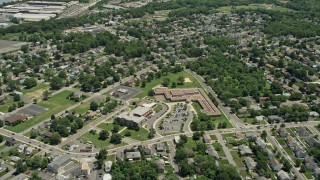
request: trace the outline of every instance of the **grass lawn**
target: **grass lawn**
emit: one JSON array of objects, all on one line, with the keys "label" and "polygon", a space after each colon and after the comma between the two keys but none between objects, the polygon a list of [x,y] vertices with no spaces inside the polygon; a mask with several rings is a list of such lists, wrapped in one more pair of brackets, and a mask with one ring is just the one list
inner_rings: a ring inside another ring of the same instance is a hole
[{"label": "grass lawn", "polygon": [[289,156],[294,155],[294,152],[288,147],[283,147],[283,148]]},{"label": "grass lawn", "polygon": [[282,144],[282,146],[286,144],[286,139],[284,138],[277,138],[277,142],[278,141],[281,146]]},{"label": "grass lawn", "polygon": [[113,148],[125,145],[127,144],[123,142],[120,144],[111,144],[110,142],[110,138],[109,138],[105,140],[99,140],[99,133],[93,134],[92,134],[88,132],[87,133],[80,137],[80,140],[85,142],[89,141],[93,142],[91,143],[98,148]]},{"label": "grass lawn", "polygon": [[15,126],[6,126],[5,128],[11,131],[19,133],[32,126],[39,123],[44,120],[48,118],[52,115],[62,111],[66,109],[70,106],[76,103],[66,98],[73,92],[65,90],[53,96],[48,100],[39,102],[38,105],[46,108],[49,110],[39,115]]},{"label": "grass lawn", "polygon": [[228,139],[226,138],[233,137],[234,137],[235,134],[233,133],[230,133],[226,134],[222,134],[222,137],[226,140]]},{"label": "grass lawn", "polygon": [[191,149],[196,148],[198,142],[202,141],[200,140],[198,140],[196,144],[196,140],[195,142],[191,137],[188,137],[188,139],[187,143],[183,146],[187,149]]},{"label": "grass lawn", "polygon": [[24,94],[26,94],[34,92],[40,89],[45,89],[45,88],[49,89],[49,85],[41,83],[38,83],[37,86],[34,87],[30,89],[23,89],[20,91]]},{"label": "grass lawn", "polygon": [[243,158],[239,156],[237,151],[230,151],[233,158],[236,163],[238,168],[244,167]]},{"label": "grass lawn", "polygon": [[128,137],[139,141],[143,141],[148,140],[148,137],[149,131],[145,130],[147,129],[141,128],[140,127],[139,131],[131,130],[127,129],[121,132],[120,134],[123,136],[124,136],[125,132],[129,131],[130,133],[131,131],[131,136],[128,136]]},{"label": "grass lawn", "polygon": [[221,159],[217,161],[221,164],[219,165],[229,165],[229,161],[226,159]]},{"label": "grass lawn", "polygon": [[244,5],[240,6],[233,6],[235,7],[229,6],[224,6],[217,9],[218,11],[223,12],[231,12],[233,10],[246,9],[250,10],[259,9],[266,9],[274,11],[287,12],[294,12],[294,10],[282,7],[274,7],[270,8],[265,5],[249,5],[247,6]]},{"label": "grass lawn", "polygon": [[161,84],[165,78],[170,78],[170,87],[172,82],[178,82],[178,78],[181,76],[185,78],[189,78],[192,82],[186,82],[182,85],[177,85],[176,89],[177,88],[191,88],[195,87],[202,88],[199,82],[191,75],[184,71],[182,71],[180,72],[175,74],[173,73],[168,73],[168,75],[166,76],[161,76],[160,78],[156,78],[154,79],[150,82],[148,82],[144,88],[140,87],[136,87],[144,91],[135,96],[135,98],[142,98],[148,95],[148,93],[150,90],[158,85],[162,85]]},{"label": "grass lawn", "polygon": [[[219,110],[221,114],[221,116],[219,117],[213,117],[211,118],[214,123],[216,124],[216,128],[217,128],[219,123],[223,123],[225,122],[227,123],[227,127],[225,128],[230,128],[234,127],[232,125],[225,115],[224,115],[220,109]],[[197,114],[201,113],[201,109],[202,109],[199,103],[197,102],[193,102],[192,105],[195,110]]]},{"label": "grass lawn", "polygon": [[[114,124],[112,123],[102,123],[97,126],[97,127],[101,129],[105,130],[109,132],[112,132],[110,131],[114,128]],[[124,126],[120,126],[119,132],[120,131],[124,128],[126,127]]]},{"label": "grass lawn", "polygon": [[313,179],[313,171],[312,170],[308,170],[304,173],[303,173],[306,177],[308,179]]},{"label": "grass lawn", "polygon": [[157,112],[163,109],[164,108],[160,105],[158,104],[152,109]]},{"label": "grass lawn", "polygon": [[106,160],[109,161],[115,162],[116,160],[116,155],[112,154],[114,155],[108,155]]},{"label": "grass lawn", "polygon": [[3,105],[0,105],[0,112],[7,113],[8,112],[8,108],[14,103],[13,99],[9,98],[8,98]]},{"label": "grass lawn", "polygon": [[76,114],[80,114],[81,115],[87,112],[90,108],[90,103],[92,103],[88,101],[86,102],[85,102],[82,104],[71,110],[73,113],[73,110]]},{"label": "grass lawn", "polygon": [[8,173],[5,169],[4,170],[0,172],[0,177],[1,177]]},{"label": "grass lawn", "polygon": [[220,158],[221,157],[226,157],[226,156],[221,145],[222,144],[216,143],[212,143],[212,145],[215,149],[217,152]]},{"label": "grass lawn", "polygon": [[210,136],[213,141],[217,140],[217,137],[214,135],[210,135]]}]

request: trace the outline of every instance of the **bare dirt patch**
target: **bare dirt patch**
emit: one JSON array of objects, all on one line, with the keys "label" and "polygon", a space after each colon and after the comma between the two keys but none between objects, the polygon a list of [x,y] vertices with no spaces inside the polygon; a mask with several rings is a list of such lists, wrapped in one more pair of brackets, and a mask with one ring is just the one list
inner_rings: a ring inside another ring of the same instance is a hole
[{"label": "bare dirt patch", "polygon": [[40,89],[30,93],[26,94],[27,95],[24,95],[30,99],[38,99],[42,98],[43,92],[50,89],[48,88],[50,87],[46,88]]},{"label": "bare dirt patch", "polygon": [[184,82],[187,83],[191,83],[193,82],[189,79],[191,78],[184,78]]}]

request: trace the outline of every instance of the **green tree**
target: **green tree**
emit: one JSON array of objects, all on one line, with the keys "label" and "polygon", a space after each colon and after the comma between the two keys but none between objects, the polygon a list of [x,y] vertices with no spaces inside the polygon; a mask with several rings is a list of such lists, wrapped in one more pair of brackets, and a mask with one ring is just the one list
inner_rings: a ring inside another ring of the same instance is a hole
[{"label": "green tree", "polygon": [[25,79],[25,80],[23,84],[24,85],[26,89],[31,89],[33,87],[37,86],[37,81],[33,78],[29,78]]},{"label": "green tree", "polygon": [[23,160],[18,160],[15,164],[16,171],[18,174],[23,173],[27,170],[27,165],[23,162],[21,161]]},{"label": "green tree", "polygon": [[50,144],[52,145],[56,145],[60,143],[61,141],[61,137],[59,133],[58,132],[54,132],[56,133],[53,133],[52,137],[50,139]]},{"label": "green tree", "polygon": [[54,90],[58,90],[64,86],[64,83],[62,79],[56,76],[52,78],[50,82],[50,87]]},{"label": "green tree", "polygon": [[122,138],[120,134],[112,134],[110,141],[110,143],[116,144],[120,144],[122,140]]},{"label": "green tree", "polygon": [[35,139],[38,135],[35,131],[31,131],[30,133],[30,137],[31,139]]},{"label": "green tree", "polygon": [[270,91],[274,94],[282,94],[283,90],[281,84],[277,82],[272,82],[270,87]]},{"label": "green tree", "polygon": [[290,172],[292,167],[292,166],[288,160],[284,160],[283,166],[283,170],[287,172]]},{"label": "green tree", "polygon": [[49,91],[45,90],[47,91],[44,91],[42,97],[43,95],[43,100],[48,100],[50,95]]},{"label": "green tree", "polygon": [[109,132],[105,130],[101,130],[103,131],[100,131],[99,135],[99,139],[102,140],[106,140],[109,136]]},{"label": "green tree", "polygon": [[39,172],[35,170],[36,171],[32,171],[30,178],[32,180],[42,180],[41,176],[40,178],[39,176]]},{"label": "green tree", "polygon": [[95,157],[96,161],[97,169],[101,169],[105,160],[106,160],[107,156],[107,154],[108,154],[106,149],[101,149],[98,154],[97,153]]},{"label": "green tree", "polygon": [[97,102],[93,101],[90,103],[90,110],[95,111],[97,110],[99,106]]},{"label": "green tree", "polygon": [[29,45],[22,45],[21,47],[21,51],[25,53],[29,52]]},{"label": "green tree", "polygon": [[265,140],[266,140],[267,136],[267,133],[264,129],[261,134],[261,138]]}]

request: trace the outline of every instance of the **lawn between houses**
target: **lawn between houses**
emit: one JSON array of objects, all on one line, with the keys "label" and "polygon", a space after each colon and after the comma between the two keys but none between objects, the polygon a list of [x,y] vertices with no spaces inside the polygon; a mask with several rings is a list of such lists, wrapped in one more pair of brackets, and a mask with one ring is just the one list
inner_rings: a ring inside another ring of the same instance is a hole
[{"label": "lawn between houses", "polygon": [[166,76],[162,76],[159,78],[154,78],[151,82],[147,82],[145,87],[143,88],[139,86],[139,87],[136,88],[142,89],[143,91],[136,95],[135,98],[142,98],[146,96],[148,96],[148,92],[153,88],[157,86],[162,84],[162,83],[165,78],[169,78],[170,79],[170,83],[169,88],[171,87],[171,83],[174,82],[176,82],[177,83],[180,76],[185,77],[183,78],[188,78],[193,82],[186,82],[182,85],[179,85],[177,84],[176,88],[202,88],[201,84],[191,75],[189,74],[185,71],[180,71],[182,72],[174,73],[168,73],[168,75]]},{"label": "lawn between houses", "polygon": [[73,92],[71,91],[66,90],[54,95],[48,100],[39,102],[38,105],[46,108],[49,109],[45,112],[26,121],[15,126],[6,126],[5,128],[11,131],[19,133],[31,127],[36,124],[37,124],[53,115],[66,109],[70,106],[75,104],[76,102],[73,101],[66,98]]},{"label": "lawn between houses", "polygon": [[[232,124],[230,122],[227,118],[221,111],[219,108],[218,108],[221,114],[221,116],[219,117],[212,117],[211,119],[215,124],[216,122],[216,128],[218,127],[218,123],[222,123],[226,122],[227,123],[227,127],[225,128],[233,128]],[[192,105],[195,110],[197,114],[201,113],[201,109],[202,109],[199,103],[197,102],[193,102]]]}]

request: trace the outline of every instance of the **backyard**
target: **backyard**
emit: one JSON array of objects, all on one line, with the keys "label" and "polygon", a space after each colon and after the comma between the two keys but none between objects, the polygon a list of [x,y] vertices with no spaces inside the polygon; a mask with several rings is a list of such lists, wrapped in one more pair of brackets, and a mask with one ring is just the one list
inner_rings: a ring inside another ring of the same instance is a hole
[{"label": "backyard", "polygon": [[30,119],[15,126],[6,126],[5,128],[11,131],[19,133],[33,126],[50,117],[50,116],[60,112],[66,109],[70,106],[75,104],[75,102],[68,99],[66,98],[73,92],[69,91],[66,90],[54,95],[48,100],[39,102],[38,105],[47,108],[48,110],[42,114],[34,117]]},{"label": "backyard", "polygon": [[138,88],[142,90],[144,90],[135,97],[138,98],[142,98],[148,95],[148,92],[153,88],[161,84],[165,78],[169,78],[170,80],[170,87],[172,82],[179,82],[178,81],[179,77],[189,78],[191,82],[186,82],[182,85],[178,85],[178,83],[177,84],[176,88],[191,88],[196,87],[201,88],[201,86],[199,82],[191,75],[189,74],[185,71],[182,71],[178,73],[168,73],[168,75],[166,76],[162,76],[159,78],[154,78],[151,82],[147,82],[145,87],[143,88],[139,86]]}]

